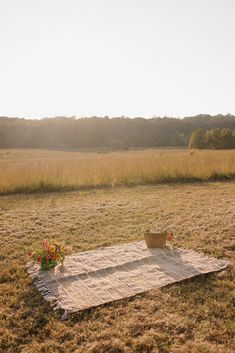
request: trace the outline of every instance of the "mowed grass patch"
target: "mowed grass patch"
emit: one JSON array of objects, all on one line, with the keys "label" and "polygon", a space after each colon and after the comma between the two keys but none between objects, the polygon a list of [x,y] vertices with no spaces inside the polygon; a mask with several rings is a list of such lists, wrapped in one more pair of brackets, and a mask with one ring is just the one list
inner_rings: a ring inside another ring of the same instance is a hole
[{"label": "mowed grass patch", "polygon": [[143,239],[144,230],[151,224],[170,222],[176,225],[174,246],[193,249],[211,256],[229,259],[234,265],[234,206],[231,201],[235,190],[235,182],[221,183],[145,186],[130,188],[124,187],[109,189],[78,192],[0,196],[0,281],[0,351],[8,353],[87,353],[122,352],[127,353],[146,352],[229,353],[234,352],[234,323],[233,316],[234,266],[219,273],[196,277],[161,289],[157,289],[131,298],[102,306],[73,315],[69,321],[63,322],[35,288],[25,269],[28,249],[41,243],[44,238],[55,239],[73,247],[74,251],[81,251]]},{"label": "mowed grass patch", "polygon": [[214,180],[233,179],[235,176],[235,150],[224,151],[194,150],[154,150],[100,153],[90,153],[38,150],[0,150],[0,194],[4,194],[30,192],[42,192],[74,190],[78,189],[82,190],[94,188],[99,188],[121,186],[128,186],[175,182],[210,181]]}]

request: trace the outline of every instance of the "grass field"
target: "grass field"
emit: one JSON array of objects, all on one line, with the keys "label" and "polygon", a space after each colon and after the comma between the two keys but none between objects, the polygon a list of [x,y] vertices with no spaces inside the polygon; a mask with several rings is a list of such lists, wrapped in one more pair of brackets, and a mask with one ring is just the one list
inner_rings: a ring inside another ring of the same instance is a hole
[{"label": "grass field", "polygon": [[154,150],[100,153],[90,153],[36,150],[0,150],[0,194],[43,191],[44,192],[95,188],[100,187],[141,185],[174,182],[202,181],[226,179],[230,179],[235,177],[235,150],[226,151],[196,150]]},{"label": "grass field", "polygon": [[[92,309],[80,314],[76,314],[68,321],[60,321],[60,313],[55,313],[34,287],[25,270],[25,265],[28,260],[26,253],[33,244],[37,245],[45,238],[61,241],[73,247],[74,251],[81,251],[119,243],[142,239],[144,230],[151,224],[168,222],[176,224],[174,245],[203,252],[209,255],[228,259],[234,264],[234,235],[235,223],[232,196],[235,191],[235,182],[231,182],[157,185],[153,186],[120,187],[108,189],[61,193],[0,196],[0,269],[1,273],[0,298],[0,351],[6,353],[139,353],[191,353],[231,353],[235,351],[234,340],[233,292],[235,288],[234,279],[234,265],[219,273],[201,276],[159,289],[154,290],[127,300],[123,300]],[[31,151],[27,152],[29,157],[21,160],[21,152],[16,151],[12,163],[23,173],[23,165],[30,166]],[[33,164],[38,162],[41,167],[53,158],[48,151],[48,157],[39,154]],[[73,155],[67,161],[60,153],[61,164],[67,163],[71,166]],[[181,158],[194,159],[188,152],[182,152]],[[167,158],[174,160],[175,152],[168,153]],[[6,159],[7,168],[10,168],[10,155]],[[162,159],[158,151],[155,158]],[[89,158],[104,158],[91,155]],[[26,167],[25,174],[30,175]],[[229,154],[231,159],[235,155]],[[121,158],[127,158],[125,154]]]}]

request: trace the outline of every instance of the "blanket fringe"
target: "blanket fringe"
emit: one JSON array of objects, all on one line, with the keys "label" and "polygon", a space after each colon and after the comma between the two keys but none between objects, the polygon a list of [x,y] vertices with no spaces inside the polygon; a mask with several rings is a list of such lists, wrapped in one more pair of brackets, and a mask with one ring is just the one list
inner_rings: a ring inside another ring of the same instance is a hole
[{"label": "blanket fringe", "polygon": [[[32,279],[35,286],[41,294],[43,297],[50,305],[55,311],[61,309],[63,309],[63,305],[62,304],[58,299],[59,298],[55,297],[51,290],[50,290],[42,279],[40,279],[38,272],[38,268],[30,263],[28,263],[27,266],[27,271]],[[68,316],[68,311],[66,310],[64,308],[65,311],[61,318],[62,320],[66,320]]]},{"label": "blanket fringe", "polygon": [[67,310],[65,310],[63,315],[61,317],[62,322],[63,321],[68,319],[69,314]]}]

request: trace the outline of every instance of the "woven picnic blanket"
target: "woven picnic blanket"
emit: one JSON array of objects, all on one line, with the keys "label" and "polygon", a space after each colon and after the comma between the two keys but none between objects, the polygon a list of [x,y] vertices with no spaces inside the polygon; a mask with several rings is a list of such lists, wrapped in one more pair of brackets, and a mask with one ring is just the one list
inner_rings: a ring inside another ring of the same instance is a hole
[{"label": "woven picnic blanket", "polygon": [[103,248],[74,254],[66,257],[65,261],[63,266],[59,265],[55,268],[48,271],[41,271],[38,264],[32,263],[28,263],[28,272],[33,279],[36,286],[46,300],[50,301],[55,307],[55,309],[63,309],[67,312],[74,312],[135,295],[143,292],[198,275],[220,270],[226,267],[229,263],[228,261],[215,259],[196,252],[192,250],[165,248],[148,249],[144,241],[136,242]]}]

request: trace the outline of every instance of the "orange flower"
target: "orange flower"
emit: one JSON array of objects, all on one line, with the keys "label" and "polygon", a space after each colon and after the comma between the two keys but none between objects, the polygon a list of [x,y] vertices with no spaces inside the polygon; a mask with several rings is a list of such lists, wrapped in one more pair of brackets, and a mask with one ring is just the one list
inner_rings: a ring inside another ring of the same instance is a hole
[{"label": "orange flower", "polygon": [[53,245],[51,245],[50,248],[51,253],[55,253],[56,251],[56,247]]},{"label": "orange flower", "polygon": [[173,241],[173,233],[169,233],[167,237],[168,242],[169,241]]}]

